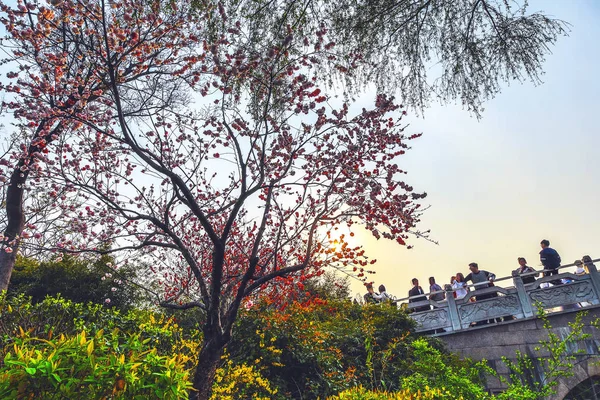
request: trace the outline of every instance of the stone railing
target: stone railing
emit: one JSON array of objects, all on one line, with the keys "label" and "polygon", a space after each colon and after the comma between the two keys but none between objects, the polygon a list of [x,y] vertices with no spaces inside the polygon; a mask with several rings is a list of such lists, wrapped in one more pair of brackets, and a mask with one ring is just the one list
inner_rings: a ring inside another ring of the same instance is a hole
[{"label": "stone railing", "polygon": [[[494,286],[483,289],[470,290],[463,299],[455,299],[451,288],[446,289],[446,299],[438,302],[430,300],[407,303],[409,311],[421,306],[431,306],[429,311],[412,312],[410,316],[417,322],[417,331],[437,333],[458,331],[484,321],[531,318],[537,314],[537,303],[544,309],[549,310],[561,307],[559,310],[571,308],[583,308],[587,306],[600,304],[600,274],[593,263],[600,260],[596,259],[586,265],[588,273],[581,275],[566,273],[540,278],[531,284],[524,285],[520,275],[498,279],[494,282],[512,279],[514,283],[513,287],[504,288],[499,286]],[[560,279],[570,280],[572,282],[559,285],[549,286],[545,284]],[[474,297],[494,293],[495,297],[474,301]],[[396,300],[397,304],[412,298],[405,298]],[[561,269],[575,266],[570,264],[561,267]],[[533,275],[544,271],[536,271]]]}]

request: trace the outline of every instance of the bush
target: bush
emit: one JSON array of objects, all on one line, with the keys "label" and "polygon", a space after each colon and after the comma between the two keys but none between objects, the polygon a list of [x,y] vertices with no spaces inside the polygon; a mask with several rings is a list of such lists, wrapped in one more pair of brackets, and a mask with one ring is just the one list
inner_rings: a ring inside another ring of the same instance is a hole
[{"label": "bush", "polygon": [[0,398],[42,398],[46,399],[83,398],[186,398],[189,386],[189,372],[196,364],[197,351],[201,336],[197,330],[186,332],[180,328],[172,317],[146,310],[132,310],[126,313],[97,304],[82,304],[59,298],[47,297],[41,303],[33,304],[23,294],[12,298],[3,293],[0,297],[0,337],[5,345],[0,351]]},{"label": "bush", "polygon": [[225,361],[222,367],[217,369],[215,380],[212,390],[211,400],[230,400],[241,399],[268,400],[275,398],[277,391],[267,379],[263,376],[256,366],[244,364],[236,365],[225,355],[223,358]]},{"label": "bush", "polygon": [[191,385],[188,381],[188,372],[184,367],[187,361],[185,355],[177,354],[170,356],[158,355],[156,348],[152,347],[151,339],[140,340],[139,335],[127,335],[116,329],[106,336],[102,329],[89,339],[84,330],[73,336],[62,335],[47,339],[29,338],[23,329],[4,358],[4,366],[0,371],[0,398],[41,398],[45,399],[100,398],[137,399],[159,398],[164,399],[186,398]]},{"label": "bush", "polygon": [[483,400],[489,398],[478,372],[482,369],[482,364],[473,364],[460,360],[456,356],[453,360],[442,354],[439,350],[434,348],[424,339],[418,339],[411,343],[413,355],[411,368],[412,374],[401,379],[401,388],[413,393],[425,393],[432,388],[439,388],[440,392],[436,398],[441,400],[446,399],[450,400],[455,399]]},{"label": "bush", "polygon": [[471,400],[471,399],[460,397],[448,397],[450,394],[447,390],[435,388],[427,388],[426,390],[422,391],[413,392],[407,389],[395,393],[376,391],[370,391],[361,386],[341,392],[335,396],[329,397],[328,400],[434,400],[448,398],[467,400]]},{"label": "bush", "polygon": [[264,304],[243,312],[235,329],[234,338],[229,348],[232,360],[237,364],[253,365],[260,369],[262,375],[279,388],[279,394],[283,398],[324,398],[350,388],[360,385],[373,389],[398,390],[401,377],[409,375],[411,359],[410,343],[416,337],[410,333],[413,323],[403,311],[388,305],[360,306],[348,301],[332,301],[324,302],[317,300],[307,303],[293,303],[283,310]]},{"label": "bush", "polygon": [[109,331],[117,330],[129,334],[138,334],[141,340],[149,339],[160,354],[184,353],[189,354],[192,358],[188,364],[195,362],[196,351],[201,339],[201,332],[197,330],[184,331],[176,322],[175,318],[149,310],[132,310],[125,312],[97,304],[89,303],[85,304],[77,303],[57,297],[47,297],[40,303],[32,304],[29,298],[22,295],[10,297],[0,293],[0,340],[6,345],[12,344],[20,335],[21,330],[25,332],[29,338],[47,339],[61,335],[72,336],[84,330],[93,336],[98,330]]},{"label": "bush", "polygon": [[134,269],[124,267],[115,271],[110,265],[115,261],[110,257],[105,255],[94,259],[87,259],[66,255],[49,261],[39,262],[32,258],[18,257],[12,275],[8,291],[10,295],[22,294],[31,297],[33,303],[38,303],[48,296],[58,296],[79,303],[88,303],[105,304],[105,301],[109,301],[108,306],[124,310],[128,310],[141,301],[141,294],[135,286],[123,283],[127,280],[132,280],[135,276]]}]

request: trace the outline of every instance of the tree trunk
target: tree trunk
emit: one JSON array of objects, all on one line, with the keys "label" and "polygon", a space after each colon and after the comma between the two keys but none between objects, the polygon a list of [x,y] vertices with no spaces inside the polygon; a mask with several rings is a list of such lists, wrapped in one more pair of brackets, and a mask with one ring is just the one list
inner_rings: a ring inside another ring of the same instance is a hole
[{"label": "tree trunk", "polygon": [[222,355],[226,344],[218,334],[208,338],[205,334],[201,351],[193,380],[193,389],[189,395],[189,400],[209,400],[216,371],[219,366]]},{"label": "tree trunk", "polygon": [[[45,130],[49,122],[44,119],[39,124],[28,148],[27,155],[19,160],[10,178],[10,182],[7,188],[5,201],[7,224],[4,234],[4,238],[0,243],[0,291],[7,290],[19,247],[21,235],[25,226],[25,216],[23,207],[24,199],[24,189],[29,173],[29,167],[34,161],[34,153],[44,151],[45,147],[54,140],[54,138],[61,134],[63,130],[63,126],[60,122],[51,130]],[[8,248],[12,249],[7,252]]]},{"label": "tree trunk", "polygon": [[25,218],[23,208],[23,186],[27,177],[27,173],[20,170],[20,168],[16,168],[11,175],[10,182],[6,192],[6,206],[7,226],[4,232],[4,238],[0,244],[0,291],[7,290],[15,262],[20,240],[20,236],[23,231],[25,223]]}]

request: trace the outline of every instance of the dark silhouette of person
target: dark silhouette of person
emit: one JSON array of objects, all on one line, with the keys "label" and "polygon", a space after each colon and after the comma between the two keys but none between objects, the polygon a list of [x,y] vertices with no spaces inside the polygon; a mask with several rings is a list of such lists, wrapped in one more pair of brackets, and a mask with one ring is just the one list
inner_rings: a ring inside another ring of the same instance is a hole
[{"label": "dark silhouette of person", "polygon": [[[550,276],[559,274],[558,268],[559,268],[561,264],[561,260],[560,256],[556,250],[550,247],[550,242],[544,238],[540,243],[542,249],[539,254],[540,254],[540,260],[544,268],[544,276]],[[558,285],[562,284],[561,279],[557,279],[550,282],[554,285]]]},{"label": "dark silhouette of person", "polygon": [[589,255],[584,255],[582,258],[583,270],[584,268],[585,273],[589,273],[589,268],[592,266],[596,267],[595,266],[592,259]]},{"label": "dark silhouette of person", "polygon": [[[430,276],[429,280],[430,286],[430,297],[429,295],[430,300],[439,301],[443,301],[445,298],[445,294],[441,286],[435,282],[435,278]],[[434,292],[439,292],[437,293],[432,293]]]},{"label": "dark silhouette of person", "polygon": [[[412,279],[413,288],[409,292],[409,303],[411,303],[423,301],[427,301],[427,297],[424,294],[424,292],[421,286],[419,286],[419,281],[415,278]],[[415,312],[431,310],[429,305],[425,305],[423,306],[419,306],[414,309]]]}]

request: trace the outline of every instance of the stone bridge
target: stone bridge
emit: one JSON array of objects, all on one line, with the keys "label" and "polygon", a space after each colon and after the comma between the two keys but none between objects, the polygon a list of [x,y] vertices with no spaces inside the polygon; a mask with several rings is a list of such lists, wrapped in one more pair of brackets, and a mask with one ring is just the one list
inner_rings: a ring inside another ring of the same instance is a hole
[{"label": "stone bridge", "polygon": [[[551,400],[567,399],[571,400],[600,399],[600,327],[595,327],[591,324],[600,316],[600,275],[594,264],[598,259],[586,265],[587,274],[578,275],[566,272],[550,277],[543,277],[528,285],[523,284],[522,277],[517,275],[496,280],[496,282],[512,280],[513,286],[507,287],[495,286],[471,292],[463,299],[457,300],[453,297],[451,288],[446,289],[446,300],[439,302],[431,300],[409,303],[410,309],[425,305],[431,306],[431,310],[410,313],[417,323],[417,331],[434,335],[446,343],[450,350],[462,356],[477,360],[486,359],[491,367],[499,374],[508,377],[510,372],[502,357],[515,361],[517,349],[533,361],[532,367],[525,379],[544,383],[547,378],[543,360],[549,356],[547,352],[536,350],[540,342],[548,340],[548,330],[544,329],[543,322],[538,316],[538,310],[544,310],[550,323],[552,332],[562,339],[567,338],[572,331],[570,324],[574,321],[577,312],[586,311],[583,331],[590,337],[567,344],[566,353],[575,357],[573,364],[573,376],[558,381],[557,393]],[[497,378],[488,379],[488,388],[493,394],[502,391],[504,387]],[[475,296],[492,293],[495,297],[473,302]],[[558,279],[562,279],[565,284],[551,285]],[[560,267],[563,271],[575,264]]]},{"label": "stone bridge", "polygon": [[[532,369],[524,379],[543,382],[547,379],[543,361],[548,355],[546,351],[536,349],[541,341],[548,341],[548,331],[544,328],[542,319],[533,317],[475,327],[457,332],[440,334],[439,339],[446,343],[449,350],[462,356],[477,360],[486,359],[489,366],[502,376],[509,377],[510,370],[501,358],[505,357],[515,362],[517,349],[532,360]],[[600,329],[591,326],[591,322],[600,316],[600,306],[590,306],[584,321],[584,333],[590,334],[589,338],[568,344],[566,350],[567,354],[576,356],[573,362],[573,377],[558,379],[557,394],[550,400],[575,400],[600,399]],[[572,309],[548,314],[552,332],[562,339],[566,339],[573,329],[568,324],[574,321],[576,312],[581,310]],[[487,377],[487,388],[492,393],[498,393],[504,389],[504,385],[495,377]]]}]

